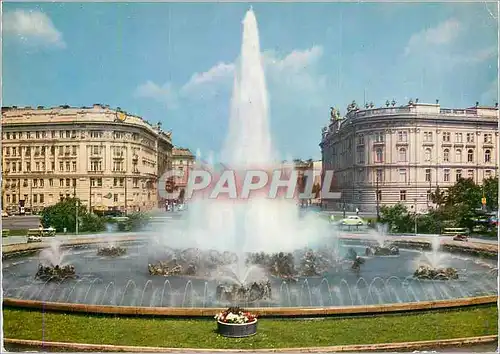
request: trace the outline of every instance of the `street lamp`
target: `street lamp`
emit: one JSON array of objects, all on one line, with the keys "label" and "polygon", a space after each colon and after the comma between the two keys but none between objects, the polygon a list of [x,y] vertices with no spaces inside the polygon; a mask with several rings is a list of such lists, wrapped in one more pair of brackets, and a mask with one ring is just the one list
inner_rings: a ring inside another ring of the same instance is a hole
[{"label": "street lamp", "polygon": [[376,176],[376,206],[377,218],[377,222],[380,222],[380,213],[379,196],[380,192],[379,187],[379,173],[377,169]]}]

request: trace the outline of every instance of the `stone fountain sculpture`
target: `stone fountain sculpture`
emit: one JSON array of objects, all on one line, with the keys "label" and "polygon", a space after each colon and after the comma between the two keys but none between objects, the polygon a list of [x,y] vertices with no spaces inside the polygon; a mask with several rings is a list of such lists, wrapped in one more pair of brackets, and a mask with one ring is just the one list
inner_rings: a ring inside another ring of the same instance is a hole
[{"label": "stone fountain sculpture", "polygon": [[265,299],[270,299],[272,294],[271,291],[271,284],[269,280],[266,280],[258,282],[254,282],[249,285],[241,284],[219,284],[216,289],[216,299],[220,301],[226,301],[234,303],[247,302],[253,302]]},{"label": "stone fountain sculpture", "polygon": [[371,255],[378,256],[379,256],[399,255],[399,249],[397,246],[389,244],[390,245],[377,246],[379,245],[372,247],[367,247],[365,251],[365,256],[373,256]]},{"label": "stone fountain sculpture", "polygon": [[414,273],[414,277],[419,279],[438,280],[454,280],[459,279],[457,269],[449,267],[447,268],[435,268],[428,265],[420,265]]},{"label": "stone fountain sculpture", "polygon": [[46,281],[61,281],[65,279],[72,279],[76,278],[75,266],[71,265],[67,265],[63,266],[57,265],[53,266],[51,265],[45,266],[39,263],[38,271],[34,277]]},{"label": "stone fountain sculpture", "polygon": [[97,256],[118,257],[123,255],[126,254],[126,248],[112,245],[107,246],[99,248],[97,252]]}]

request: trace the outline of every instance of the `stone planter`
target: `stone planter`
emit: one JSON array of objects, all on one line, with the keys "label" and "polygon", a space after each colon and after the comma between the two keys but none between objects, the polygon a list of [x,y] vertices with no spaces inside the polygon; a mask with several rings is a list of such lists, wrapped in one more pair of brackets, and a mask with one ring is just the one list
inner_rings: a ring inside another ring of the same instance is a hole
[{"label": "stone planter", "polygon": [[217,332],[221,335],[225,337],[237,338],[248,337],[256,334],[257,328],[257,318],[252,322],[242,324],[228,323],[224,323],[217,320]]}]

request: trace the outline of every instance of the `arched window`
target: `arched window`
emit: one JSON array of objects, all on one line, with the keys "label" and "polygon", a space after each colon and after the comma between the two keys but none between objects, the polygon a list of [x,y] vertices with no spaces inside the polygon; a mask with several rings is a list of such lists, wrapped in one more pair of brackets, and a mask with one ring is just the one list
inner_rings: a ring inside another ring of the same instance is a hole
[{"label": "arched window", "polygon": [[444,149],[443,154],[443,161],[448,162],[449,162],[449,149]]},{"label": "arched window", "polygon": [[425,161],[431,161],[431,150],[430,148],[426,148],[425,151]]},{"label": "arched window", "polygon": [[484,158],[484,162],[491,162],[491,150],[487,149],[486,151],[485,149]]},{"label": "arched window", "polygon": [[456,161],[454,162],[462,162],[462,151],[461,149],[457,149],[456,152]]},{"label": "arched window", "polygon": [[383,162],[383,149],[381,148],[377,148],[376,151],[376,162]]},{"label": "arched window", "polygon": [[474,160],[474,151],[471,149],[469,149],[467,153],[467,161],[469,162],[473,162]]},{"label": "arched window", "polygon": [[406,150],[405,148],[400,148],[399,151],[399,161],[401,162],[405,162],[407,161],[407,157]]}]

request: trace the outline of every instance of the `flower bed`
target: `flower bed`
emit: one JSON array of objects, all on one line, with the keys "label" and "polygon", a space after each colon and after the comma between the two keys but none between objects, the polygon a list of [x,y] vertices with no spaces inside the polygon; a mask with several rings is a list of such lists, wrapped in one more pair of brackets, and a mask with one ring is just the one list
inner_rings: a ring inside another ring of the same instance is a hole
[{"label": "flower bed", "polygon": [[217,330],[219,334],[226,337],[239,338],[251,336],[256,334],[257,326],[257,316],[238,307],[231,307],[226,310],[216,315],[215,318],[217,321]]}]

